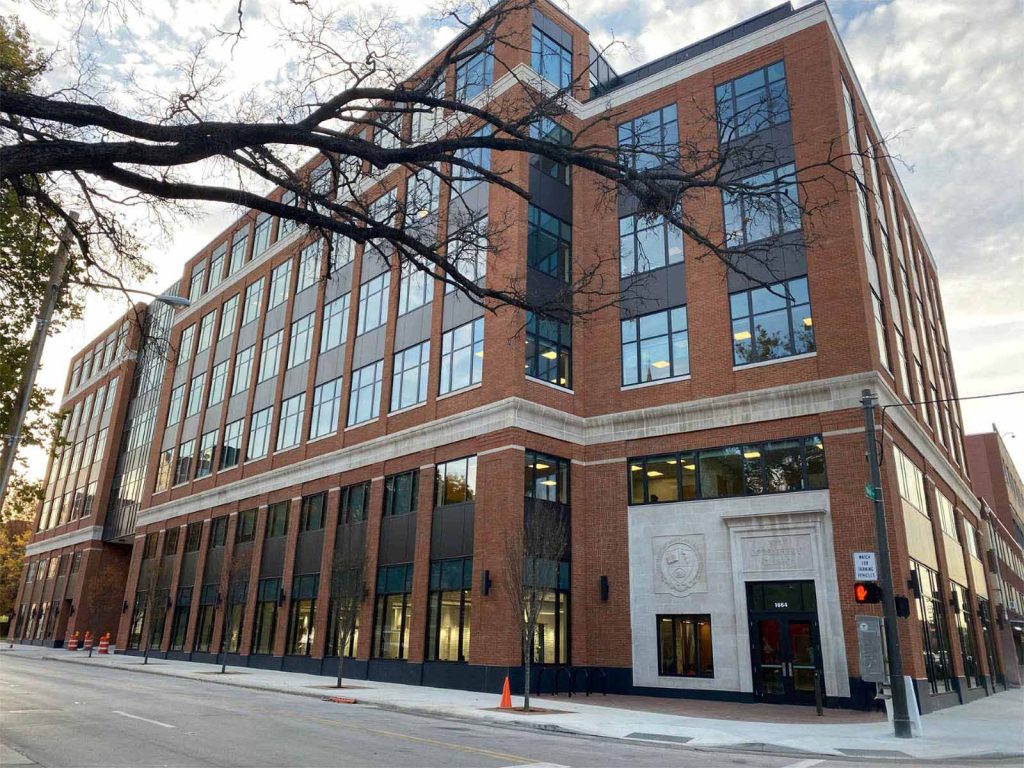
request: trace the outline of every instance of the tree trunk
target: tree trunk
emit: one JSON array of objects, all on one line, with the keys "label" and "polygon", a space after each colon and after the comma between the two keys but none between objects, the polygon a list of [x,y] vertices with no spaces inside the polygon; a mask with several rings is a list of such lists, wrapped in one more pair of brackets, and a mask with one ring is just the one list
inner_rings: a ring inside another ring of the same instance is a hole
[{"label": "tree trunk", "polygon": [[337,681],[336,688],[342,688],[343,678],[344,647],[343,645],[339,647],[339,653],[337,671]]},{"label": "tree trunk", "polygon": [[226,673],[226,656],[225,647],[227,624],[230,613],[230,605],[227,610],[226,609],[222,618],[222,624],[219,645],[219,654],[221,658],[221,674]]},{"label": "tree trunk", "polygon": [[[524,635],[523,649],[524,669],[524,711],[529,713],[530,709],[531,676],[530,673],[531,669],[532,653],[532,628],[528,626],[528,630]],[[531,622],[527,621],[528,625]]]}]

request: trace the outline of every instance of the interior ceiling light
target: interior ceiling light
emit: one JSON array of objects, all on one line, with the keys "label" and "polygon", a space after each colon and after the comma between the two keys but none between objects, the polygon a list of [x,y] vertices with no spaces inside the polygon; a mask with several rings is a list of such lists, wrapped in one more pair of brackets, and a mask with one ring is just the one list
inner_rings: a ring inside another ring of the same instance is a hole
[{"label": "interior ceiling light", "polygon": [[687,470],[692,471],[696,469],[696,465],[694,464],[683,464],[683,469]]},{"label": "interior ceiling light", "polygon": [[747,451],[743,453],[743,457],[747,459],[755,459],[760,457],[761,453],[755,449],[751,451]]},{"label": "interior ceiling light", "polygon": [[541,484],[547,486],[553,486],[557,485],[557,481],[549,479],[541,481]]},{"label": "interior ceiling light", "polygon": [[743,331],[734,334],[734,339],[737,341],[741,341],[746,340],[751,338],[751,333],[748,331]]},{"label": "interior ceiling light", "polygon": [[648,477],[658,477],[663,476],[663,473],[659,471],[655,470],[650,470],[646,473]]},{"label": "interior ceiling light", "polygon": [[660,369],[668,367],[671,364],[667,361],[663,360],[659,360],[652,363],[652,367]]},{"label": "interior ceiling light", "polygon": [[553,350],[548,350],[540,355],[545,358],[553,360],[557,358],[557,352]]},{"label": "interior ceiling light", "polygon": [[807,317],[803,319],[803,324],[807,327],[811,327],[813,323],[812,319],[811,317]]}]

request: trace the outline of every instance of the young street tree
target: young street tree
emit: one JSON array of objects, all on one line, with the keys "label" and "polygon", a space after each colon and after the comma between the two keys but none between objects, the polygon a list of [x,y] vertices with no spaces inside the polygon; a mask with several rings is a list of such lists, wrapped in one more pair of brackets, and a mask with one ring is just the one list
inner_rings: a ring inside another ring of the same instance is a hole
[{"label": "young street tree", "polygon": [[565,511],[554,505],[534,504],[525,510],[523,525],[507,535],[503,555],[504,577],[503,591],[508,600],[514,621],[518,626],[521,641],[524,670],[524,711],[530,711],[531,669],[540,614],[545,603],[558,586],[560,567],[569,550],[569,528]]},{"label": "young street tree", "polygon": [[348,524],[338,527],[339,540],[335,545],[335,552],[332,563],[330,590],[331,609],[333,613],[333,641],[337,650],[337,688],[343,688],[343,673],[344,661],[349,644],[357,629],[359,617],[367,592],[366,573],[365,526]]},{"label": "young street tree", "polygon": [[[238,637],[244,624],[244,613],[248,590],[252,559],[252,546],[243,546],[236,542],[228,553],[223,582],[222,602],[223,608],[220,638],[218,645],[218,654],[221,659],[221,674],[226,673],[228,651],[237,652]],[[230,649],[227,643],[231,640]]]},{"label": "young street tree", "polygon": [[138,633],[144,656],[143,664],[147,666],[151,647],[152,622],[156,620],[157,611],[166,610],[165,599],[159,589],[162,558],[155,558],[148,564],[148,568],[144,566],[137,589],[131,634]]}]

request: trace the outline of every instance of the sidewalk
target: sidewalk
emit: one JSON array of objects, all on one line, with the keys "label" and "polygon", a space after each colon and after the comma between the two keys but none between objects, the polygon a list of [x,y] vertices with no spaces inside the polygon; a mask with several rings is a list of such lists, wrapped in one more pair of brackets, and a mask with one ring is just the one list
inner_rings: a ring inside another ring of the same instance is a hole
[{"label": "sidewalk", "polygon": [[[733,748],[820,755],[853,756],[864,758],[905,758],[941,759],[989,756],[1011,757],[1024,756],[1024,690],[1013,690],[923,717],[924,736],[909,740],[893,738],[891,726],[874,714],[827,709],[825,718],[810,717],[805,709],[788,723],[758,706],[631,697],[586,697],[536,699],[535,704],[553,712],[531,715],[496,710],[500,695],[357,680],[339,692],[328,677],[233,667],[223,677],[215,665],[153,659],[144,667],[141,657],[118,655],[103,656],[21,645],[2,651],[46,660],[91,665],[316,698],[335,695],[357,698],[358,703],[398,710],[600,736],[667,742],[699,747]],[[770,722],[741,719],[749,714],[774,720]],[[522,703],[520,696],[513,696],[514,706]]]}]

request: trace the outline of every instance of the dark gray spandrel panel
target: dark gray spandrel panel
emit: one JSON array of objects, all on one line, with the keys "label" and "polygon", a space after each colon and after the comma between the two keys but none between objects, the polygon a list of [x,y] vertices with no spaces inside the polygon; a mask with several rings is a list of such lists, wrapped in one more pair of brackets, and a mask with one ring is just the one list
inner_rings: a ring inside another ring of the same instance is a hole
[{"label": "dark gray spandrel panel", "polygon": [[[168,589],[171,584],[173,576],[173,564],[174,556],[172,555],[160,558],[160,571],[158,579],[158,587],[162,589]],[[179,532],[179,539],[185,533]]]},{"label": "dark gray spandrel panel", "polygon": [[[481,182],[457,195],[453,193],[449,206],[449,222],[464,222],[470,219],[475,219],[487,212],[489,205],[489,183]],[[470,173],[468,169],[463,169],[463,173],[468,175]]]},{"label": "dark gray spandrel panel", "polygon": [[358,557],[358,553],[365,551],[367,521],[361,521],[337,525],[334,549],[335,557],[351,558]]},{"label": "dark gray spandrel panel", "polygon": [[232,354],[232,349],[234,337],[232,334],[217,342],[215,347],[213,363],[216,364],[224,361],[230,358]]},{"label": "dark gray spandrel panel", "polygon": [[728,181],[749,176],[783,165],[795,163],[795,152],[792,141],[791,124],[787,122],[738,139],[728,143],[723,154],[724,159],[722,171],[723,180]]},{"label": "dark gray spandrel panel", "polygon": [[187,363],[186,361],[180,366],[176,367],[173,372],[172,381],[172,388],[188,381],[189,379],[189,371]]},{"label": "dark gray spandrel panel", "polygon": [[[185,553],[183,557],[178,587],[184,587],[194,586],[199,555],[198,551]],[[171,599],[176,599],[173,595]]]},{"label": "dark gray spandrel panel", "polygon": [[325,301],[330,301],[350,291],[352,287],[353,263],[351,262],[332,273],[327,279],[325,289]]},{"label": "dark gray spandrel panel", "polygon": [[383,358],[385,349],[386,334],[387,326],[384,325],[356,337],[354,344],[352,369],[355,370]]},{"label": "dark gray spandrel panel", "polygon": [[368,245],[364,250],[362,257],[362,268],[360,280],[364,283],[384,272],[388,271],[390,267],[379,251]]},{"label": "dark gray spandrel panel", "polygon": [[285,312],[287,305],[286,301],[267,311],[263,332],[263,338],[278,330],[283,328],[285,324]]},{"label": "dark gray spandrel panel", "polygon": [[381,522],[380,544],[378,558],[378,565],[387,565],[410,562],[414,560],[416,513],[404,514],[406,515],[384,517]]},{"label": "dark gray spandrel panel", "polygon": [[442,330],[447,331],[460,326],[482,316],[484,312],[483,307],[472,301],[460,291],[455,291],[445,294],[443,301],[444,305],[442,315]]},{"label": "dark gray spandrel panel", "polygon": [[224,401],[206,409],[203,424],[203,428],[204,432],[208,432],[219,427],[221,416],[221,412],[224,405]]},{"label": "dark gray spandrel panel", "polygon": [[174,447],[177,443],[177,435],[178,425],[176,424],[164,430],[161,445],[161,451],[166,450]]},{"label": "dark gray spandrel panel", "polygon": [[221,575],[224,561],[225,547],[208,548],[206,565],[204,570],[203,581],[205,584],[218,583]]},{"label": "dark gray spandrel panel", "polygon": [[274,538],[266,539],[263,543],[263,549],[260,564],[260,577],[265,578],[278,577],[282,576],[283,572],[284,559],[286,540],[286,536],[279,536]]},{"label": "dark gray spandrel panel", "polygon": [[624,319],[683,305],[687,303],[687,295],[685,279],[685,263],[678,263],[621,279],[620,287],[621,295],[620,316]]},{"label": "dark gray spandrel panel", "polygon": [[571,35],[554,22],[549,19],[536,9],[532,10],[532,23],[546,34],[568,50],[572,51],[572,39]]},{"label": "dark gray spandrel panel", "polygon": [[292,315],[292,321],[302,318],[315,310],[319,291],[320,283],[319,279],[313,285],[296,294],[293,304]]},{"label": "dark gray spandrel panel", "polygon": [[324,530],[320,530],[301,532],[298,538],[295,557],[294,572],[298,574],[307,574],[318,573],[320,569],[324,535]]},{"label": "dark gray spandrel panel", "polygon": [[320,355],[317,360],[317,369],[314,382],[318,385],[330,380],[343,376],[344,370],[344,358],[346,345],[344,344]]},{"label": "dark gray spandrel panel", "polygon": [[289,369],[285,371],[282,395],[282,400],[305,391],[307,383],[309,363],[307,362]]},{"label": "dark gray spandrel panel", "polygon": [[759,287],[765,283],[773,283],[807,274],[806,254],[801,231],[785,234],[774,242],[766,245],[764,251],[757,249],[756,244],[750,247],[748,253],[735,255],[734,263],[745,275],[731,269],[728,273],[728,291],[732,292]]},{"label": "dark gray spandrel panel", "polygon": [[238,340],[237,349],[241,350],[256,343],[259,324],[257,319],[242,326],[237,332],[239,336]]},{"label": "dark gray spandrel panel", "polygon": [[527,273],[527,292],[529,301],[535,304],[553,307],[569,307],[570,297],[567,292],[567,284],[547,274],[528,266]]},{"label": "dark gray spandrel panel", "polygon": [[572,223],[572,192],[571,188],[531,165],[529,172],[529,185],[532,204],[569,223]]},{"label": "dark gray spandrel panel", "polygon": [[248,391],[246,391],[234,396],[228,400],[226,422],[229,423],[244,417],[247,413],[248,399]]},{"label": "dark gray spandrel panel", "polygon": [[210,350],[206,349],[198,353],[195,360],[191,374],[191,378],[207,371],[210,366],[209,364]]},{"label": "dark gray spandrel panel", "polygon": [[199,425],[201,412],[200,413],[186,419],[183,426],[181,434],[180,442],[184,442],[198,436]]},{"label": "dark gray spandrel panel", "polygon": [[397,318],[395,334],[395,351],[400,351],[430,338],[431,332],[432,302]]},{"label": "dark gray spandrel panel", "polygon": [[277,381],[277,376],[256,385],[255,393],[252,408],[253,412],[261,410],[273,404],[275,400]]},{"label": "dark gray spandrel panel", "polygon": [[434,509],[431,534],[431,559],[440,559],[473,556],[473,539],[475,503],[469,502]]}]

